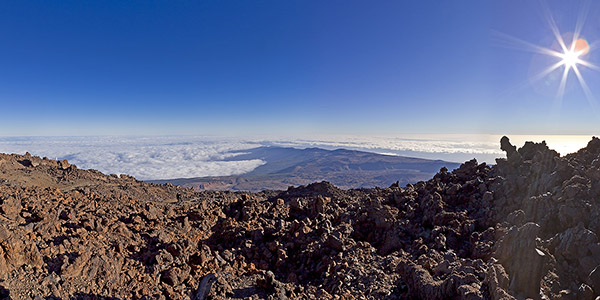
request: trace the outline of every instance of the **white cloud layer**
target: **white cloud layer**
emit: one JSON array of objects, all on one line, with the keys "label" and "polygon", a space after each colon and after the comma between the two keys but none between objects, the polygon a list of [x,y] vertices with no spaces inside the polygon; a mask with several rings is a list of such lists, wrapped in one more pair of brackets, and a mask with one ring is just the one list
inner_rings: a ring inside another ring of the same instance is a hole
[{"label": "white cloud layer", "polygon": [[247,149],[256,147],[256,145],[239,141],[196,137],[27,137],[25,138],[0,138],[0,152],[7,153],[22,153],[29,152],[34,155],[45,156],[52,159],[67,159],[81,168],[87,168],[96,169],[108,174],[130,174],[141,180],[230,175],[243,174],[265,163],[260,160],[223,161],[224,158],[234,155],[230,151]]},{"label": "white cloud layer", "polygon": [[[252,137],[238,138],[178,136],[172,137],[10,137],[0,138],[0,153],[25,153],[57,159],[67,159],[81,168],[98,170],[108,174],[130,174],[141,180],[236,175],[248,172],[265,163],[261,160],[222,160],[241,154],[246,150],[257,147],[270,145],[300,148],[317,147],[328,149],[343,148],[373,152],[461,162],[474,158],[481,162],[494,163],[495,158],[505,156],[499,148],[500,136],[490,135],[428,135],[408,136],[400,137],[346,136],[318,136],[291,138],[287,137]],[[564,154],[575,151],[586,144],[590,136],[518,136],[510,140],[519,147],[525,140],[548,141],[549,146]]]},{"label": "white cloud layer", "polygon": [[340,148],[365,151],[391,155],[397,155],[433,159],[439,159],[456,162],[461,162],[475,158],[481,162],[494,163],[495,158],[504,156],[503,152],[499,148],[499,139],[495,140],[489,136],[458,136],[446,135],[442,136],[430,135],[423,135],[415,136],[405,135],[401,137],[377,136],[322,136],[293,139],[287,139],[281,138],[261,143],[269,143],[274,145],[301,148],[314,147],[329,149]]}]

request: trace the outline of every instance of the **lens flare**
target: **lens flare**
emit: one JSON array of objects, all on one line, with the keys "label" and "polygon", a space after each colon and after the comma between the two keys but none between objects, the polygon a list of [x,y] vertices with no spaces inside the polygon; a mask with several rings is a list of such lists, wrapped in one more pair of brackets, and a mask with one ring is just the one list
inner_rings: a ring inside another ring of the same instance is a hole
[{"label": "lens flare", "polygon": [[560,78],[557,89],[555,106],[560,107],[564,95],[567,82],[570,74],[574,73],[592,109],[598,114],[598,110],[595,98],[585,80],[581,71],[584,68],[600,71],[599,67],[584,58],[585,56],[593,50],[594,42],[591,46],[587,40],[582,37],[581,32],[589,9],[585,7],[582,8],[576,22],[575,31],[571,34],[561,34],[555,21],[548,7],[543,6],[545,18],[555,38],[556,43],[556,47],[552,48],[540,46],[518,38],[502,34],[500,35],[508,41],[516,44],[522,46],[522,50],[538,53],[552,58],[556,58],[557,61],[544,68],[538,73],[531,77],[532,82],[536,82],[550,76],[554,76],[554,71],[562,68]]},{"label": "lens flare", "polygon": [[561,60],[561,65],[564,65],[568,69],[577,67],[577,65],[583,61],[579,58],[589,52],[589,45],[586,40],[582,39],[578,39],[572,42],[571,46],[562,53],[557,55]]},{"label": "lens flare", "polygon": [[573,50],[579,54],[579,56],[581,56],[586,55],[589,51],[590,47],[588,43],[585,39],[580,39],[582,38],[578,39],[573,43]]}]

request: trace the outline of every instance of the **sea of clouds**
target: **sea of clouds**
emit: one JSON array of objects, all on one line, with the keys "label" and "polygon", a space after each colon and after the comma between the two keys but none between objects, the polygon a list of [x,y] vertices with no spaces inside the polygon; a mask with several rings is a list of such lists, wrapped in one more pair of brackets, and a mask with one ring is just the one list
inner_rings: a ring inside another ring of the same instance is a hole
[{"label": "sea of clouds", "polygon": [[475,158],[480,161],[493,163],[496,157],[503,157],[503,153],[499,148],[499,143],[488,136],[483,137],[470,135],[466,136],[451,136],[424,135],[420,136],[405,136],[401,137],[387,136],[327,136],[292,139],[284,139],[266,140],[261,143],[298,148],[315,147],[327,149],[336,149],[340,148],[372,152],[382,154],[407,156],[431,159],[438,159],[456,162],[461,162]]},{"label": "sea of clouds", "polygon": [[[130,174],[141,180],[237,175],[246,173],[267,162],[259,159],[247,160],[223,160],[241,154],[246,150],[263,146],[281,146],[298,148],[317,147],[327,149],[336,149],[341,148],[366,151],[391,155],[399,155],[460,162],[475,158],[481,162],[494,163],[495,158],[504,156],[499,147],[500,136],[449,135],[439,136],[425,135],[400,137],[348,136],[318,136],[290,138],[286,137],[243,137],[183,136],[136,136],[132,137],[114,136],[84,137],[0,137],[0,153],[22,153],[29,152],[34,155],[56,159],[65,159],[81,168],[98,170],[107,174]],[[584,146],[589,137],[569,141],[563,148],[570,147],[575,150]],[[518,137],[516,145],[523,145]],[[553,143],[560,148],[562,143]]]},{"label": "sea of clouds", "polygon": [[217,139],[205,137],[98,137],[12,137],[10,138],[0,138],[0,152],[22,154],[29,152],[34,155],[56,159],[65,159],[81,168],[90,169],[95,169],[108,174],[130,174],[141,180],[179,178],[244,174],[265,163],[260,160],[223,161],[224,158],[233,156],[232,151],[253,148],[257,145],[237,140]]}]

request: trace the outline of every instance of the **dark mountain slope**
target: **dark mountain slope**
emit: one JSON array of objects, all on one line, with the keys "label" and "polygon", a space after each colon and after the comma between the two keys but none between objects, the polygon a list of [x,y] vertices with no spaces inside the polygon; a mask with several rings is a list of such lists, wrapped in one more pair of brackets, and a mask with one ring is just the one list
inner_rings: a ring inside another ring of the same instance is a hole
[{"label": "dark mountain slope", "polygon": [[268,189],[284,189],[290,186],[304,185],[316,181],[328,181],[341,188],[362,188],[380,186],[388,186],[397,181],[402,185],[428,179],[443,166],[449,169],[455,169],[460,164],[437,160],[433,160],[377,154],[368,152],[341,149],[335,150],[327,150],[316,148],[301,149],[277,147],[260,147],[254,149],[239,151],[239,155],[226,159],[230,160],[238,160],[261,159],[267,163],[248,173],[237,176],[207,177],[149,181],[156,183],[170,183],[187,187],[192,187],[197,190],[239,190],[256,191]]}]

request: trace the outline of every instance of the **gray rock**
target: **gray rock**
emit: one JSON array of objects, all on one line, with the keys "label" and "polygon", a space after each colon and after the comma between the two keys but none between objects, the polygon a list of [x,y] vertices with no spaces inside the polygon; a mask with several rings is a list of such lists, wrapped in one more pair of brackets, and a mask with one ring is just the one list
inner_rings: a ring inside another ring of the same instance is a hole
[{"label": "gray rock", "polygon": [[546,259],[546,254],[536,247],[536,237],[540,230],[539,225],[530,222],[520,227],[512,227],[508,233],[500,240],[496,253],[494,254],[505,268],[509,276],[510,284],[509,288],[518,295],[534,299],[540,299],[540,292],[541,280],[544,273],[544,266]]}]

